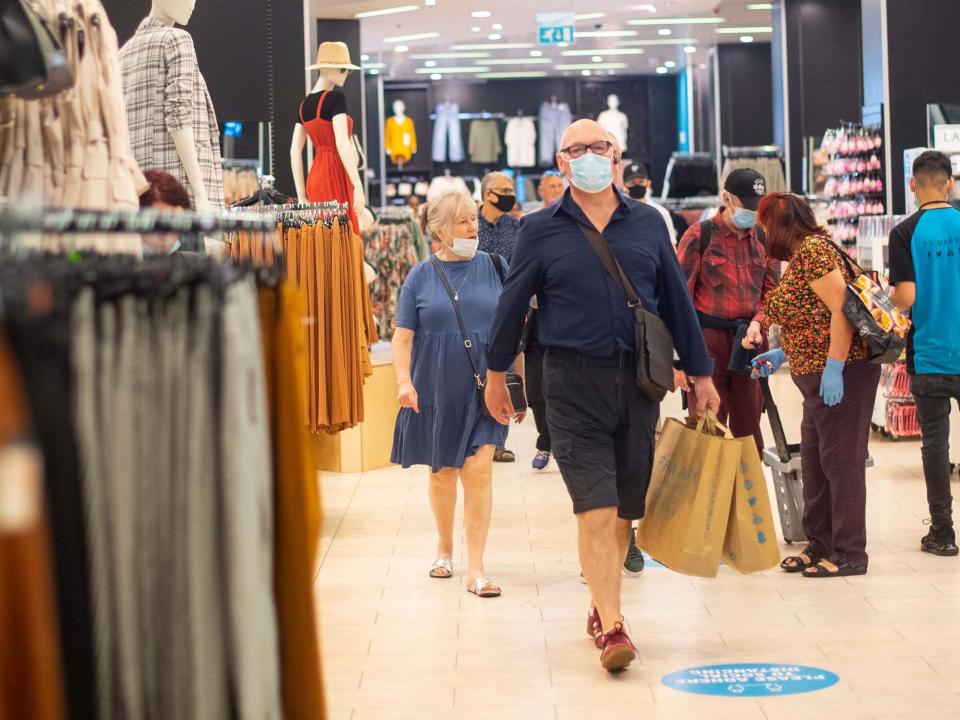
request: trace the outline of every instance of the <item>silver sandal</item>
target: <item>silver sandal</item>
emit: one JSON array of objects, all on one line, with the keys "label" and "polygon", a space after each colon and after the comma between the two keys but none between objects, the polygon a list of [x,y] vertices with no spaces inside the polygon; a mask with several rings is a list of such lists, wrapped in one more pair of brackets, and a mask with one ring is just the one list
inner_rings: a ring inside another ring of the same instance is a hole
[{"label": "silver sandal", "polygon": [[[433,564],[430,569],[429,574],[430,577],[436,579],[449,579],[453,577],[453,566],[452,559],[448,558],[438,558]],[[443,571],[447,574],[438,574],[437,571]]]},{"label": "silver sandal", "polygon": [[[467,591],[481,598],[492,598],[501,596],[502,592],[501,588],[488,578],[478,578],[467,585]],[[489,586],[494,589],[486,589]]]}]

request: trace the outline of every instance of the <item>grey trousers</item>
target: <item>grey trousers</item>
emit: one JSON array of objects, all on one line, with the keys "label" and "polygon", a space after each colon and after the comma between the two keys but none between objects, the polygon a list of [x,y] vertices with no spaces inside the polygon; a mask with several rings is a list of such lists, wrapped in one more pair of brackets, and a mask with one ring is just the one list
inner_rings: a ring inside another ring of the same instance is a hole
[{"label": "grey trousers", "polygon": [[220,328],[219,352],[221,385],[219,438],[222,482],[221,502],[224,538],[224,570],[226,574],[229,661],[238,717],[242,720],[281,720],[279,653],[277,615],[273,593],[273,484],[264,368],[255,283],[250,276],[227,287]]}]

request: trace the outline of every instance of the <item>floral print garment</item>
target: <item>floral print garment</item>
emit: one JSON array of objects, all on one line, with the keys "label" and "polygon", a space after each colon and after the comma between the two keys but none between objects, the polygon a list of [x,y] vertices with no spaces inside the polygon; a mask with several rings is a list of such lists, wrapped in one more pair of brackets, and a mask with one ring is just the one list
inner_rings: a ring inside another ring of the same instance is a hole
[{"label": "floral print garment", "polygon": [[[825,367],[830,345],[831,312],[827,306],[816,294],[810,284],[837,269],[841,270],[848,283],[854,279],[839,254],[841,250],[828,238],[820,236],[808,236],[791,260],[779,284],[767,295],[765,304],[768,322],[780,324],[781,330],[781,344],[794,375],[821,373]],[[854,334],[847,362],[866,358],[866,346],[860,335]]]}]

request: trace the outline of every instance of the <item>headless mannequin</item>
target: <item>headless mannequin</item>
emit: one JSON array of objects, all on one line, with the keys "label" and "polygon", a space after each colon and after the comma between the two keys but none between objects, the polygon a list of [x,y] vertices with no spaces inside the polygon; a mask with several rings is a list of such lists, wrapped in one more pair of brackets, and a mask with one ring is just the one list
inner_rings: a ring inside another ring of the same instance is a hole
[{"label": "headless mannequin", "polygon": [[[348,116],[344,113],[339,113],[332,118],[337,151],[354,189],[352,206],[352,210],[358,215],[362,212],[366,205],[363,187],[358,169],[358,159],[348,131]],[[291,166],[299,203],[307,203],[306,184],[303,161],[303,151],[307,141],[307,134],[301,123],[295,125],[290,153]],[[348,76],[336,68],[320,68],[319,78],[312,91],[314,94],[342,87]]]},{"label": "headless mannequin", "polygon": [[620,103],[619,96],[612,94],[607,97],[607,105],[608,109],[599,114],[597,121],[605,130],[616,137],[623,151],[626,151],[627,131],[629,126],[629,122],[626,115],[619,110]]},{"label": "headless mannequin", "polygon": [[[205,187],[203,183],[193,129],[192,127],[185,127],[170,133],[175,145],[189,183],[193,192],[196,210],[202,212],[210,211],[212,207]],[[183,26],[187,25],[194,11],[196,0],[153,0],[150,15],[171,27],[176,24]]]},{"label": "headless mannequin", "polygon": [[[407,117],[405,113],[406,107],[403,100],[397,100],[392,103],[393,113],[393,119],[398,126],[402,126]],[[398,168],[402,169],[405,163],[404,157],[400,156],[395,159]],[[417,151],[411,147],[412,143],[407,141],[406,146],[411,157]],[[386,151],[390,154],[390,148]]]}]

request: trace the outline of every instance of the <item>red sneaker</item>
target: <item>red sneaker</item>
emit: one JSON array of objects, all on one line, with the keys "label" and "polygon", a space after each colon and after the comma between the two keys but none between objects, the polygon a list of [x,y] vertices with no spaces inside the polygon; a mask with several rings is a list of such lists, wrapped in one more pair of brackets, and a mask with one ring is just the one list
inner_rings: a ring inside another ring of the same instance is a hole
[{"label": "red sneaker", "polygon": [[590,638],[596,642],[598,633],[599,635],[602,630],[600,617],[597,609],[593,608],[588,615],[587,628],[587,633]]},{"label": "red sneaker", "polygon": [[610,672],[615,672],[625,670],[637,656],[635,647],[624,629],[623,624],[618,622],[612,630],[597,637],[598,645],[602,646],[601,661],[604,668]]}]

